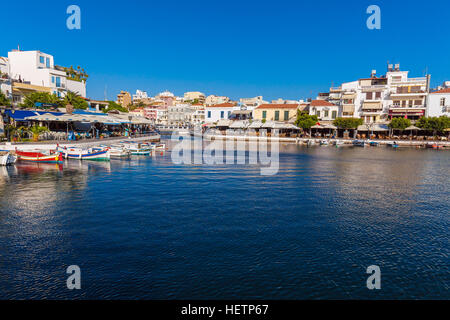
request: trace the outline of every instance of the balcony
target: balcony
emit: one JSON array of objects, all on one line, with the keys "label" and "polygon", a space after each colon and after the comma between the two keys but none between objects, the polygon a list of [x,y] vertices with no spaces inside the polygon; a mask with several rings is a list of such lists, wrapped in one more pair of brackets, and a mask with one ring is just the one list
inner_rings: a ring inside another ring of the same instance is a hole
[{"label": "balcony", "polygon": [[363,93],[364,92],[381,91],[382,91],[387,88],[387,85],[373,85],[371,86],[362,86],[361,88]]},{"label": "balcony", "polygon": [[406,80],[392,80],[392,84],[406,84],[421,83],[425,83],[426,85],[427,79],[426,77],[418,77],[416,78],[410,78]]},{"label": "balcony", "polygon": [[362,110],[364,111],[368,111],[377,112],[382,111],[383,107],[382,102],[380,101],[365,101],[362,106]]}]

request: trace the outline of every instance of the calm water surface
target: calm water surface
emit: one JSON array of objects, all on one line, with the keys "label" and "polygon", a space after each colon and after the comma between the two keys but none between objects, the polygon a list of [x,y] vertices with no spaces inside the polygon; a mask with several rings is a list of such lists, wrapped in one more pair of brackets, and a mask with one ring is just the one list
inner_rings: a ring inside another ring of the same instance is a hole
[{"label": "calm water surface", "polygon": [[[56,165],[18,164],[14,167],[0,169],[0,298],[86,298],[213,299],[256,298],[274,299],[373,298],[450,298],[449,188],[450,174],[450,152],[414,149],[306,147],[282,145],[279,174],[272,176],[260,176],[260,167],[248,165],[173,165],[170,153],[150,157],[135,157],[128,161],[115,160],[108,163],[66,162],[62,169]],[[73,264],[81,266],[82,290],[69,291],[66,287],[66,267]],[[373,264],[381,266],[382,289],[371,291],[366,288],[366,268]]]}]

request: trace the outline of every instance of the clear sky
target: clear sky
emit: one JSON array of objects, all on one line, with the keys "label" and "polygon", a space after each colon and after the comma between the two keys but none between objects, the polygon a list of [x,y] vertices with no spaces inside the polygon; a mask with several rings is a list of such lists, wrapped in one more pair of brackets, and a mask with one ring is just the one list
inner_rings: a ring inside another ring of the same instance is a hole
[{"label": "clear sky", "polygon": [[[54,55],[56,64],[66,66],[74,65],[84,67],[90,76],[88,83],[88,97],[103,99],[106,85],[108,98],[112,100],[121,89],[133,92],[139,88],[153,95],[168,89],[179,96],[186,91],[201,91],[207,94],[227,95],[234,99],[262,95],[267,100],[278,98],[295,99],[314,97],[331,86],[369,76],[372,68],[384,75],[387,62],[400,63],[402,69],[409,70],[412,77],[424,76],[427,67],[432,76],[432,86],[450,79],[450,1],[446,0],[370,0],[340,1],[326,0],[304,1],[202,0],[120,1],[86,0],[24,1],[2,1],[0,25],[0,56],[6,56],[8,51],[19,46],[23,50],[39,50]],[[81,8],[81,30],[68,30],[66,26],[66,8],[75,3]],[[381,30],[368,30],[366,8],[374,3],[381,8]]]}]

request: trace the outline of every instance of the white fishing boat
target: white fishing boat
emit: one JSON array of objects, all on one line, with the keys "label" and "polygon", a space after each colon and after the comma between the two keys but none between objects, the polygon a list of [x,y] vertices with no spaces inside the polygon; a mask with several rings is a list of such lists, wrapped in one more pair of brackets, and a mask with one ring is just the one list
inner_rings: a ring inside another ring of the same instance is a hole
[{"label": "white fishing boat", "polygon": [[147,144],[135,143],[122,143],[123,146],[125,150],[129,151],[131,154],[132,155],[148,155],[151,153],[152,149],[152,147],[151,146]]},{"label": "white fishing boat", "polygon": [[14,164],[16,162],[17,158],[9,152],[0,152],[0,166],[5,166]]},{"label": "white fishing boat", "polygon": [[320,145],[323,146],[328,146],[329,144],[329,140],[323,139],[320,141]]},{"label": "white fishing boat", "polygon": [[337,147],[341,146],[345,144],[345,142],[341,140],[336,140],[332,143]]},{"label": "white fishing boat", "polygon": [[153,144],[154,148],[157,150],[166,150],[166,144],[162,143],[157,143],[159,144]]},{"label": "white fishing boat", "polygon": [[63,158],[68,159],[86,160],[99,161],[110,161],[110,151],[106,148],[90,148],[86,149],[73,147],[58,147],[58,151],[61,153]]},{"label": "white fishing boat", "polygon": [[131,154],[131,152],[127,149],[125,148],[121,145],[113,145],[109,146],[101,145],[100,147],[104,148],[109,150],[111,159],[112,158],[125,158],[130,156]]}]

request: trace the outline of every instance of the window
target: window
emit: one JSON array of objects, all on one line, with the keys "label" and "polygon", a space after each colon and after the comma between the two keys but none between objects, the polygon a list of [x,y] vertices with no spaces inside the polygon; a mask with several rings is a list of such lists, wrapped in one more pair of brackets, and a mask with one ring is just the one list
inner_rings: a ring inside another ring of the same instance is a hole
[{"label": "window", "polygon": [[372,100],[372,92],[367,92],[366,95],[366,100]]},{"label": "window", "polygon": [[378,99],[382,98],[381,97],[381,92],[376,92],[375,94],[375,98]]},{"label": "window", "polygon": [[224,117],[224,111],[221,111],[220,116],[222,120]]},{"label": "window", "polygon": [[284,120],[287,121],[289,120],[289,111],[284,111]]},{"label": "window", "polygon": [[336,119],[337,117],[337,111],[335,110],[333,111],[332,112],[332,119]]},{"label": "window", "polygon": [[50,68],[50,59],[48,58],[46,58],[46,67],[49,68]]},{"label": "window", "polygon": [[56,87],[61,87],[61,78],[60,77],[56,77]]},{"label": "window", "polygon": [[55,83],[55,78],[53,75],[51,78],[51,82],[54,83]]},{"label": "window", "polygon": [[211,111],[208,111],[207,116],[209,118],[211,118]]},{"label": "window", "polygon": [[265,119],[266,119],[267,115],[267,111],[263,111],[262,114],[262,118]]},{"label": "window", "polygon": [[232,111],[228,111],[228,118],[230,118],[231,112]]},{"label": "window", "polygon": [[445,106],[446,98],[441,98],[440,101],[440,106]]},{"label": "window", "polygon": [[277,110],[276,112],[275,110],[275,114],[274,119],[275,121],[279,120],[279,113],[281,113]]},{"label": "window", "polygon": [[40,63],[43,64],[44,64],[45,60],[43,56],[40,56],[39,59]]},{"label": "window", "polygon": [[415,100],[414,103],[414,105],[418,106],[422,105],[422,100]]},{"label": "window", "polygon": [[324,111],[324,116],[325,118],[329,117],[329,111],[327,110]]}]

